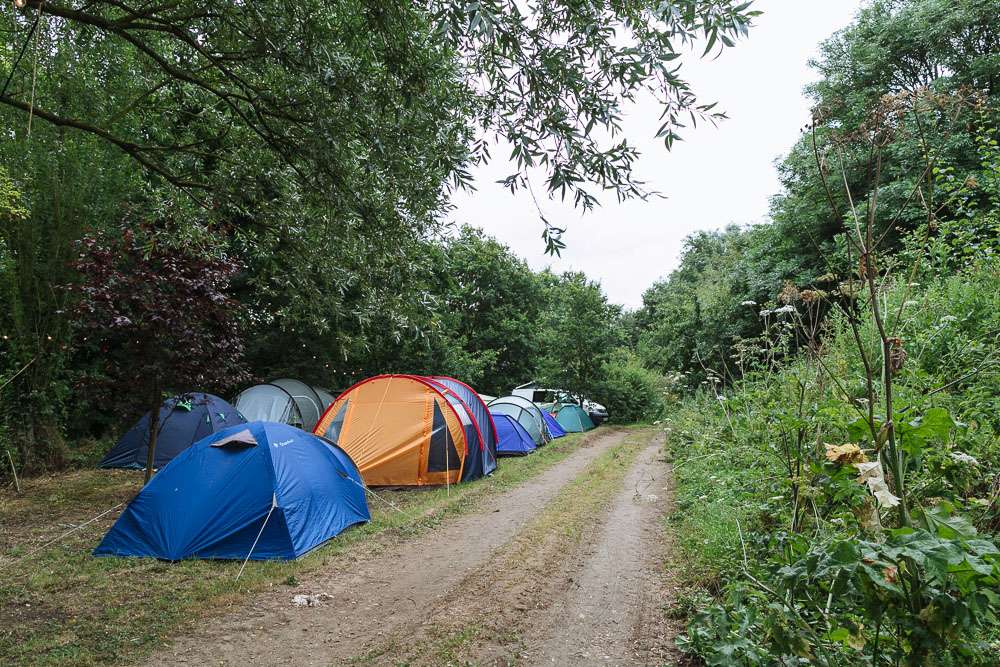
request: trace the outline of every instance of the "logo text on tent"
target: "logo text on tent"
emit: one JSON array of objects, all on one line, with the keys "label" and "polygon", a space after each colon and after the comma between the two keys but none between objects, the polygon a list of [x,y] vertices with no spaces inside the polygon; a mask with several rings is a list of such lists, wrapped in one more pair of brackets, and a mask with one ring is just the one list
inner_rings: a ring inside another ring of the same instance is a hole
[{"label": "logo text on tent", "polygon": [[280,442],[276,442],[272,443],[273,448],[274,447],[283,447],[292,444],[294,441],[294,439],[288,439],[288,440]]}]

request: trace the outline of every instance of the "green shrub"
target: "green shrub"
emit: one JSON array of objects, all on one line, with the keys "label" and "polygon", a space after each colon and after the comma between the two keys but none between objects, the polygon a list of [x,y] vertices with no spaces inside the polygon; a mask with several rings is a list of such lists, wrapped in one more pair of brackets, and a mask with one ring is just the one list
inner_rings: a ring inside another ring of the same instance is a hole
[{"label": "green shrub", "polygon": [[659,418],[663,412],[666,383],[663,377],[644,367],[636,356],[628,350],[622,349],[615,351],[604,365],[602,382],[594,393],[595,398],[607,408],[610,420],[619,423],[651,422]]},{"label": "green shrub", "polygon": [[[677,555],[686,582],[716,596],[694,613],[680,645],[710,665],[993,664],[1000,621],[1000,557],[995,541],[1000,519],[995,498],[1000,463],[997,338],[1000,327],[999,261],[985,258],[955,276],[924,276],[922,285],[900,279],[888,283],[879,296],[906,353],[894,378],[893,424],[910,515],[904,519],[892,496],[876,496],[855,464],[886,457],[881,408],[874,413],[874,435],[867,421],[865,371],[856,338],[843,312],[835,310],[827,321],[820,356],[799,355],[777,364],[751,364],[742,378],[725,387],[711,382],[672,408],[665,421],[675,462]],[[858,321],[858,339],[871,359],[879,360],[879,337],[870,316]],[[781,340],[764,336],[747,342],[764,360]],[[840,452],[852,452],[856,459],[839,459]]]}]

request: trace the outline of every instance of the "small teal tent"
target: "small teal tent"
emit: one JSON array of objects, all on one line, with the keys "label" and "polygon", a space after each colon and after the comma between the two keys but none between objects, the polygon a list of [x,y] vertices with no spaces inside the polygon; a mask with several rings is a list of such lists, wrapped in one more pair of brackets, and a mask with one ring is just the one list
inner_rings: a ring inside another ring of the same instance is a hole
[{"label": "small teal tent", "polygon": [[559,404],[555,406],[555,418],[558,423],[566,432],[571,433],[587,431],[594,429],[595,425],[589,416],[579,405],[571,404]]},{"label": "small teal tent", "polygon": [[564,437],[567,433],[558,422],[546,409],[542,408],[542,413],[550,434],[552,438]]},{"label": "small teal tent", "polygon": [[532,438],[520,423],[509,415],[494,413],[493,418],[498,436],[497,449],[498,456],[516,456],[525,455],[535,451],[536,446]]},{"label": "small teal tent", "polygon": [[367,522],[370,517],[361,476],[353,462],[342,450],[323,439],[287,425],[268,422],[253,422],[225,429],[197,442],[172,460],[134,498],[93,553],[98,556],[129,556],[152,557],[173,561],[189,558],[243,559],[296,559],[352,525]]}]

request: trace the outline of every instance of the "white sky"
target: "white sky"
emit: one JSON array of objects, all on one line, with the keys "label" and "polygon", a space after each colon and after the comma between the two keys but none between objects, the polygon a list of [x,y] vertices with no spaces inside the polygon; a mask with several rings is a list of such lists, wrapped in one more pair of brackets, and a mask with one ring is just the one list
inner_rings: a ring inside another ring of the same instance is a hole
[{"label": "white sky", "polygon": [[693,232],[767,220],[768,198],[780,190],[774,162],[790,148],[809,119],[809,103],[802,93],[804,86],[816,77],[806,62],[817,53],[818,43],[851,21],[862,0],[757,0],[754,8],[764,11],[748,38],[715,60],[688,59],[682,71],[702,102],[717,101],[730,118],[716,127],[687,128],[669,153],[655,136],[660,109],[652,99],[629,108],[624,125],[626,137],[642,151],[636,175],[668,198],[618,204],[611,193],[600,198],[603,206],[585,216],[573,208],[572,203],[546,199],[543,181],[533,181],[543,212],[554,225],[568,228],[562,239],[568,244],[559,259],[544,255],[543,226],[527,191],[513,196],[494,181],[514,171],[503,148],[495,146],[493,163],[474,172],[478,192],[457,194],[454,222],[474,224],[512,248],[536,270],[550,265],[555,271],[580,270],[600,281],[611,301],[635,308],[641,305],[642,291],[676,267],[684,238]]}]

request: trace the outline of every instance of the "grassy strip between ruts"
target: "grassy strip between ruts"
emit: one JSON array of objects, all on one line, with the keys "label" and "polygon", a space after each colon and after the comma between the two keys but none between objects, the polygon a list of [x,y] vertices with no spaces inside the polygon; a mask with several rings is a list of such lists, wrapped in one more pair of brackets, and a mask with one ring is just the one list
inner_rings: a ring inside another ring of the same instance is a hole
[{"label": "grassy strip between ruts", "polygon": [[[581,474],[567,484],[514,539],[495,553],[487,564],[479,568],[433,611],[432,616],[440,620],[405,636],[393,636],[352,662],[359,664],[474,664],[490,652],[499,664],[515,664],[522,645],[522,635],[532,623],[532,612],[542,612],[563,593],[568,582],[552,575],[573,556],[584,539],[598,531],[604,522],[600,520],[623,487],[623,481],[640,453],[659,432],[648,429],[629,435],[622,443],[606,451],[588,465]],[[493,573],[487,581],[482,578],[482,570]]]},{"label": "grassy strip between ruts", "polygon": [[324,566],[354,545],[371,539],[410,537],[436,525],[446,516],[470,511],[486,499],[538,475],[593,439],[609,432],[604,428],[585,434],[573,434],[557,440],[527,457],[503,460],[492,478],[448,488],[378,491],[403,513],[369,496],[372,522],[348,531],[298,561],[251,562],[237,585],[238,562],[194,560],[170,563],[149,559],[93,558],[89,553],[118,514],[113,512],[49,548],[17,561],[39,545],[131,496],[139,489],[140,479],[135,473],[87,470],[25,481],[22,495],[3,494],[0,503],[0,665],[87,665],[114,664],[138,660],[200,619],[239,603],[251,594],[284,583],[295,584],[295,576]]}]

